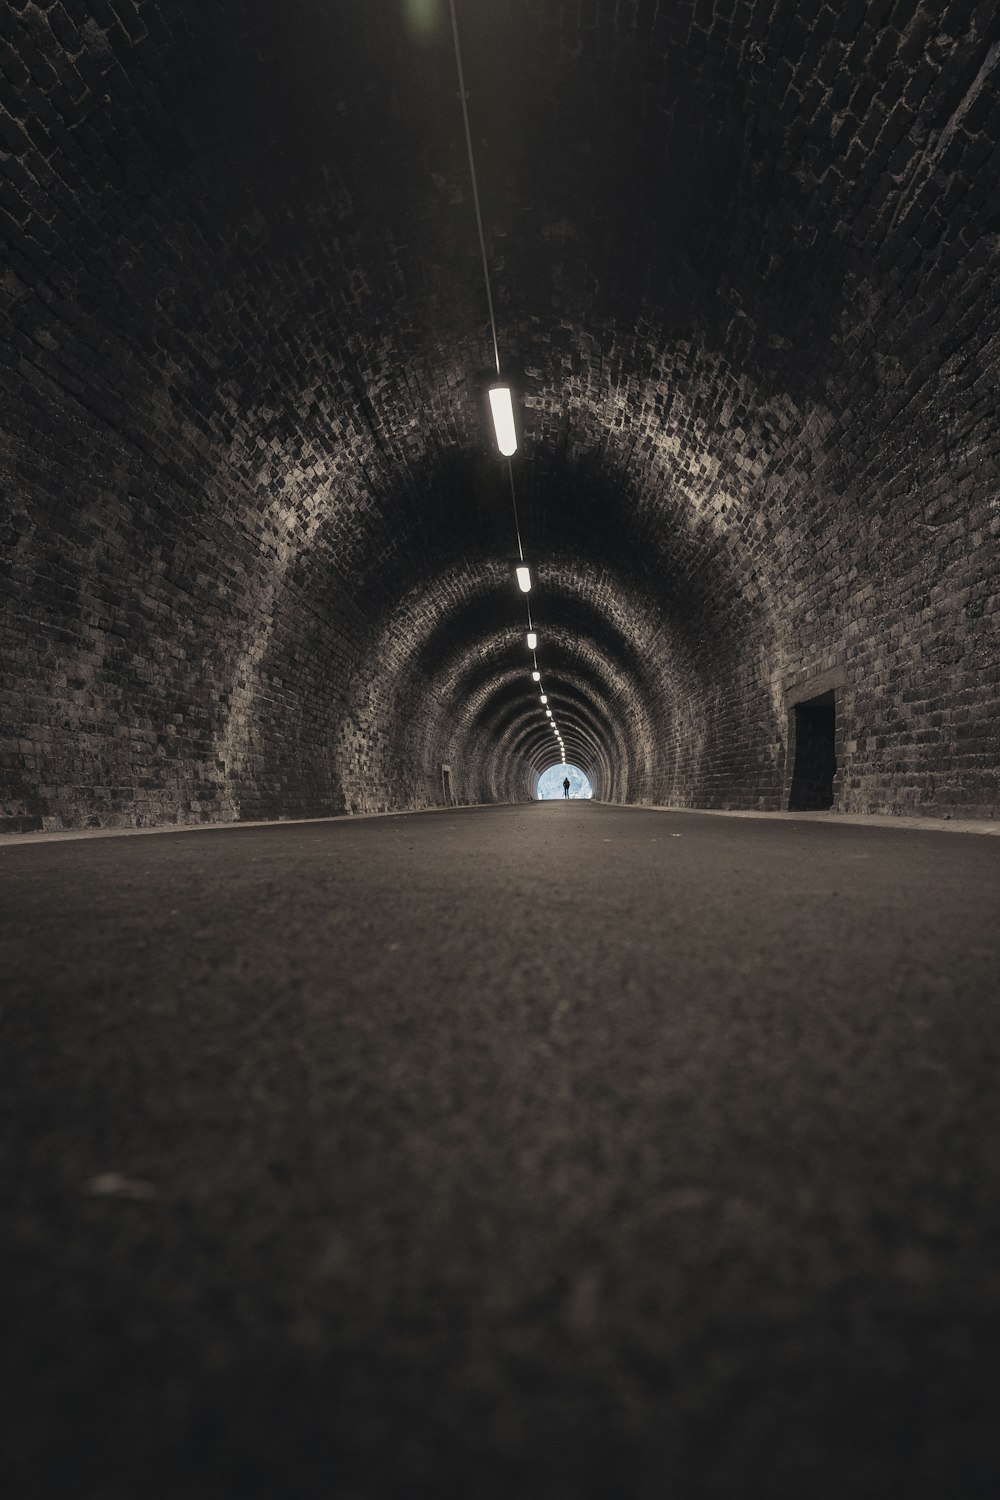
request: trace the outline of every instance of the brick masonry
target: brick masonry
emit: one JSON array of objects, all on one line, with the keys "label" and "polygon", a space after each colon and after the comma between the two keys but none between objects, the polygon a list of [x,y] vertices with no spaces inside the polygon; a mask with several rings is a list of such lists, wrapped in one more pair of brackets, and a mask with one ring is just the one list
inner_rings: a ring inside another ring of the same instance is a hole
[{"label": "brick masonry", "polygon": [[[445,763],[457,801],[526,798],[552,753],[527,663],[506,480],[484,437],[483,388],[490,356],[444,8],[258,0],[10,0],[0,13],[0,232],[4,236],[0,520],[0,827],[135,825],[320,814],[440,803]],[[623,0],[507,1],[460,11],[501,343],[518,391],[524,441],[515,469],[547,690],[574,759],[611,800],[776,809],[787,795],[789,714],[815,681],[838,677],[838,808],[991,817],[998,808],[998,351],[1000,347],[1000,25],[993,3]]]}]

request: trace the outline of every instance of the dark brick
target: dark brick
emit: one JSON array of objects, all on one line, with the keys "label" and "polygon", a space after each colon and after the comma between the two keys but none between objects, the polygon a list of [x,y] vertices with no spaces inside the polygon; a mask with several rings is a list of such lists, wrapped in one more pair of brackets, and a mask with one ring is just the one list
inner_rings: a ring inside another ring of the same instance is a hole
[{"label": "dark brick", "polygon": [[64,50],[74,56],[82,50],[82,40],[79,30],[70,20],[64,8],[58,1],[47,9],[48,22],[57,41]]},{"label": "dark brick", "polygon": [[30,147],[30,143],[24,131],[19,123],[0,110],[0,149],[12,155],[17,156],[23,155]]},{"label": "dark brick", "polygon": [[838,7],[838,16],[835,33],[841,42],[846,43],[850,41],[865,20],[868,9],[868,0],[844,0]]},{"label": "dark brick", "polygon": [[12,47],[5,43],[0,48],[0,69],[8,81],[17,87],[22,87],[27,81],[29,76],[27,68]]}]

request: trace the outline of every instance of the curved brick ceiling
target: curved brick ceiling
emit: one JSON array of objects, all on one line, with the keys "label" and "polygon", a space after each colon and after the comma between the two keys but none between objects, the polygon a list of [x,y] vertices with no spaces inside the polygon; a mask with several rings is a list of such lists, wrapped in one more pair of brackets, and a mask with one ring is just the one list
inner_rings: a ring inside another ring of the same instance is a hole
[{"label": "curved brick ceiling", "polygon": [[[5,12],[4,223],[9,240],[5,515],[7,815],[72,823],[295,815],[437,802],[445,763],[459,801],[525,798],[554,752],[529,671],[506,472],[491,454],[483,393],[491,356],[446,8],[439,0],[329,3],[11,0]],[[842,807],[994,807],[997,747],[984,729],[996,707],[998,72],[994,6],[884,0],[863,4],[459,0],[467,80],[503,363],[517,388],[523,441],[514,469],[546,690],[574,760],[604,797],[710,806],[778,806],[786,772],[787,692],[836,675],[846,724],[837,794]]]}]

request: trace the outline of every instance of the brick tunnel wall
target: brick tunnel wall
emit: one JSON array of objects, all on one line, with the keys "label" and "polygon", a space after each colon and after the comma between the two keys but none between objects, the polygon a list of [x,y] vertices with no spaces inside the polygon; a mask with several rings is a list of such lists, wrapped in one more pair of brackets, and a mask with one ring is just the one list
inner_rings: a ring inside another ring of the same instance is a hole
[{"label": "brick tunnel wall", "polygon": [[[10,0],[1,20],[0,218],[3,228],[0,814],[6,826],[136,825],[437,805],[446,764],[459,801],[525,799],[553,753],[526,652],[506,475],[488,447],[481,392],[490,354],[443,6],[193,4],[183,0]],[[545,685],[572,759],[610,800],[776,809],[787,795],[790,704],[835,681],[839,730],[836,805],[847,810],[993,815],[998,799],[998,234],[1000,230],[1000,34],[992,6],[965,3],[596,5],[460,7],[499,327],[524,431],[515,470]]]}]

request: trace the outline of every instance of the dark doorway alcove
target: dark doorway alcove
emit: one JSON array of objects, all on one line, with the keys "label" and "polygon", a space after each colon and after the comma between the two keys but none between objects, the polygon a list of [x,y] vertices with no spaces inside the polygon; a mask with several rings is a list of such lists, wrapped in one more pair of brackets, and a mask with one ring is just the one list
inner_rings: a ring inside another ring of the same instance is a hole
[{"label": "dark doorway alcove", "polygon": [[834,690],[830,690],[815,697],[794,705],[791,710],[790,749],[793,755],[793,772],[788,802],[789,811],[821,810],[831,808],[834,800],[834,780],[836,769],[836,707]]}]

